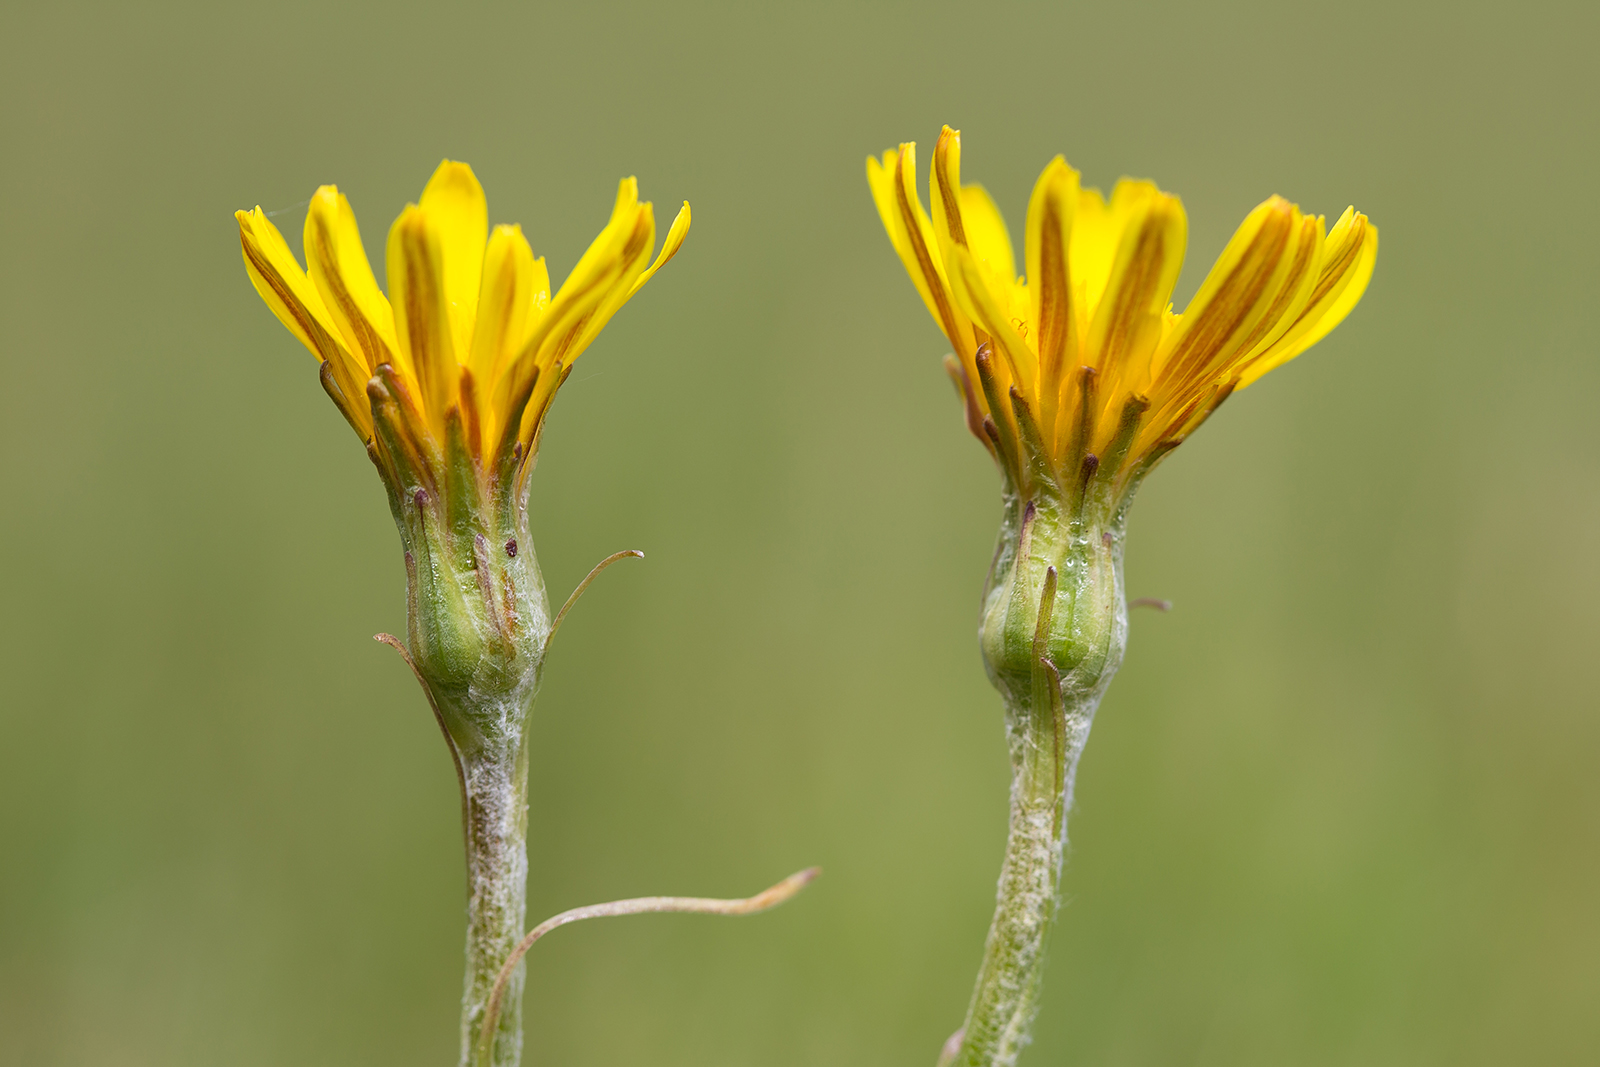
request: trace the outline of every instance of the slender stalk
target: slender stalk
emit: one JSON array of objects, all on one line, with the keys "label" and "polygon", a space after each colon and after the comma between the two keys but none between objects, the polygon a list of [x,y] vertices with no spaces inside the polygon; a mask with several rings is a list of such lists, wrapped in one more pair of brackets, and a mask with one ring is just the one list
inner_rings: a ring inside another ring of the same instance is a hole
[{"label": "slender stalk", "polygon": [[516,1067],[520,1060],[522,1041],[521,997],[525,968],[519,959],[507,978],[496,1025],[492,1054],[482,1055],[478,1040],[498,976],[523,937],[528,866],[526,846],[527,814],[527,758],[519,736],[465,761],[465,809],[468,888],[466,963],[460,1026],[460,1067]]},{"label": "slender stalk", "polygon": [[[451,730],[433,691],[406,646],[391,634],[379,633],[374,639],[395,649],[410,666],[429,701],[455,764],[462,798],[462,820],[468,882],[466,965],[461,1014],[461,1067],[518,1067],[522,1043],[521,998],[524,972],[519,947],[526,911],[527,758],[525,724],[532,697],[514,690],[511,702],[484,700],[474,710],[493,728],[490,732],[462,731],[472,743],[464,750]],[[486,1016],[493,1016],[496,1037],[492,1056],[478,1049]]]},{"label": "slender stalk", "polygon": [[1065,814],[1078,759],[1087,738],[1092,707],[1059,716],[1050,709],[1021,706],[1008,709],[1007,728],[1012,770],[1008,842],[997,891],[997,901],[964,1030],[964,1040],[954,1063],[962,1067],[1011,1067],[1026,1043],[1037,1008],[1049,937],[1058,906],[1058,890],[1065,845]]}]

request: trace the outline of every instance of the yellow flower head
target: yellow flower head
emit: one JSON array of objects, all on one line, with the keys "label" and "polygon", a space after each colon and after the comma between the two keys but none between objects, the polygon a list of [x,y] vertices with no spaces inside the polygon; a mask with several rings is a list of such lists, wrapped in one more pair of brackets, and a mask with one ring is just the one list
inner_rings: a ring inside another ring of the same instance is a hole
[{"label": "yellow flower head", "polygon": [[1149,468],[1193,431],[1229,395],[1312,346],[1344,318],[1359,300],[1370,278],[1377,250],[1377,228],[1351,207],[1327,232],[1325,221],[1274,195],[1248,215],[1184,312],[1174,314],[1169,303],[1185,252],[1186,216],[1178,199],[1146,181],[1120,180],[1108,203],[1098,190],[1080,188],[1078,175],[1059,155],[1044,168],[1029,201],[1021,277],[1004,221],[984,188],[960,182],[960,134],[945,126],[936,146],[930,180],[931,218],[916,192],[914,143],[867,160],[868,181],[890,238],[928,308],[956,351],[946,362],[964,403],[968,424],[1026,498],[1039,489],[1075,496],[1089,479],[1106,485],[1110,501],[1120,500]]},{"label": "yellow flower head", "polygon": [[467,163],[442,161],[416,204],[408,205],[390,228],[386,256],[388,296],[378,288],[347,199],[332,185],[321,186],[311,200],[304,231],[305,271],[261,209],[237,212],[245,265],[255,287],[275,314],[321,361],[321,382],[394,486],[415,484],[399,470],[436,484],[446,469],[468,459],[488,482],[527,467],[552,398],[574,362],[618,309],[679,249],[690,225],[690,210],[685,202],[653,264],[655,226],[651,203],[639,201],[635,178],[622,180],[610,220],[552,298],[545,261],[534,256],[518,225],[488,228],[485,193]]}]

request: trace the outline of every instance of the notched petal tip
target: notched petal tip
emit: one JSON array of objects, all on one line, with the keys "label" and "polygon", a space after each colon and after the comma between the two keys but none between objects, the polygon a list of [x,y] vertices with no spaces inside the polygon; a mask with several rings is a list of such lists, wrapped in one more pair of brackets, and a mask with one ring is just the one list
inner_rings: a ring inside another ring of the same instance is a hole
[{"label": "notched petal tip", "polygon": [[886,180],[893,172],[898,153],[896,149],[889,148],[876,155],[869,154],[866,158],[866,169],[869,183],[875,183]]},{"label": "notched petal tip", "polygon": [[420,236],[428,231],[428,216],[419,204],[409,202],[391,225],[391,237],[402,234],[408,237]]},{"label": "notched petal tip", "polygon": [[465,162],[443,159],[426,185],[422,195],[422,205],[427,206],[430,200],[451,199],[484,200],[483,188],[471,166]]},{"label": "notched petal tip", "polygon": [[636,176],[629,176],[620,180],[616,199],[611,217],[613,221],[620,219],[639,206],[638,192],[638,182]]},{"label": "notched petal tip", "polygon": [[1291,225],[1301,217],[1302,213],[1298,205],[1278,194],[1272,194],[1258,206],[1252,214],[1259,212],[1264,218],[1270,216],[1276,221]]},{"label": "notched petal tip", "polygon": [[1056,154],[1045,166],[1041,172],[1039,182],[1045,184],[1047,188],[1078,191],[1081,178],[1080,172],[1071,166],[1061,154]]}]

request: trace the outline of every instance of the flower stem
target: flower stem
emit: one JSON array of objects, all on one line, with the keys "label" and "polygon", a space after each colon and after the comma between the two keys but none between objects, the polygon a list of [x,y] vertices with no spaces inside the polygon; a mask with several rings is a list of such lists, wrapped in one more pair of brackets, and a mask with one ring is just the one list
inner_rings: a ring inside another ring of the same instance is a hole
[{"label": "flower stem", "polygon": [[516,1067],[520,1059],[522,1040],[521,995],[525,969],[520,960],[508,978],[491,1059],[481,1058],[477,1047],[484,1015],[499,973],[523,936],[528,865],[526,847],[527,811],[527,758],[520,736],[475,752],[463,761],[464,810],[469,895],[465,977],[461,1016],[461,1067]]},{"label": "flower stem", "polygon": [[1012,769],[1009,834],[997,892],[997,902],[964,1029],[964,1040],[955,1064],[959,1067],[1011,1067],[1027,1042],[1037,1007],[1049,936],[1058,906],[1058,890],[1065,843],[1065,816],[1078,759],[1088,735],[1092,706],[1066,712],[1057,700],[1039,708],[1015,707],[1008,709],[1007,727]]}]

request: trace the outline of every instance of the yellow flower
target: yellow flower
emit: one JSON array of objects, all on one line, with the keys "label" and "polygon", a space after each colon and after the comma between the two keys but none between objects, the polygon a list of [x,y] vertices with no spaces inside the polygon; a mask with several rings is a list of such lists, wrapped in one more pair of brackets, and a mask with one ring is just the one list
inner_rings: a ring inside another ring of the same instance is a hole
[{"label": "yellow flower", "polygon": [[931,219],[916,191],[914,143],[866,160],[869,183],[890,239],[933,316],[956,351],[946,362],[964,402],[967,422],[1026,498],[1038,488],[1071,494],[1078,482],[1099,476],[1115,501],[1231,394],[1299,354],[1327,334],[1358,302],[1370,278],[1377,250],[1377,228],[1351,207],[1327,232],[1325,221],[1274,195],[1248,214],[1186,310],[1175,314],[1169,302],[1186,247],[1186,218],[1179,200],[1146,181],[1120,180],[1108,203],[1098,190],[1080,188],[1079,175],[1058,156],[1047,165],[1034,187],[1027,213],[1023,269],[1020,277],[1005,223],[985,189],[960,183],[960,134],[945,126],[937,144],[930,181]]},{"label": "yellow flower", "polygon": [[319,358],[321,383],[361,438],[382,477],[403,550],[407,581],[407,641],[375,635],[402,652],[424,690],[449,749],[460,784],[469,884],[461,1063],[489,1063],[477,1042],[500,1043],[494,1063],[513,1062],[521,1045],[520,993],[524,972],[515,951],[525,920],[528,719],[555,624],[529,530],[525,482],[547,410],[573,364],[613,315],[680,248],[691,222],[686,202],[652,264],[656,228],[651,204],[639,202],[635,178],[622,180],[610,220],[553,297],[544,259],[536,259],[518,226],[489,227],[484,193],[470,166],[446,160],[389,229],[386,255],[387,297],[378,287],[347,199],[331,184],[316,190],[304,228],[305,270],[261,209],[236,212],[247,273],[270,309]]},{"label": "yellow flower", "polygon": [[610,220],[552,298],[545,260],[535,259],[519,226],[488,227],[485,193],[467,163],[442,161],[416,204],[406,206],[389,231],[386,260],[389,295],[378,289],[350,205],[334,185],[321,186],[312,198],[303,233],[307,270],[301,270],[285,240],[261,210],[237,211],[245,264],[253,284],[274,313],[320,360],[323,385],[391,480],[397,463],[433,481],[443,477],[445,455],[459,447],[486,479],[495,480],[507,464],[525,470],[550,403],[573,363],[611,317],[680,247],[691,222],[686,202],[653,264],[655,226],[651,203],[639,203],[635,178],[622,180]]}]

